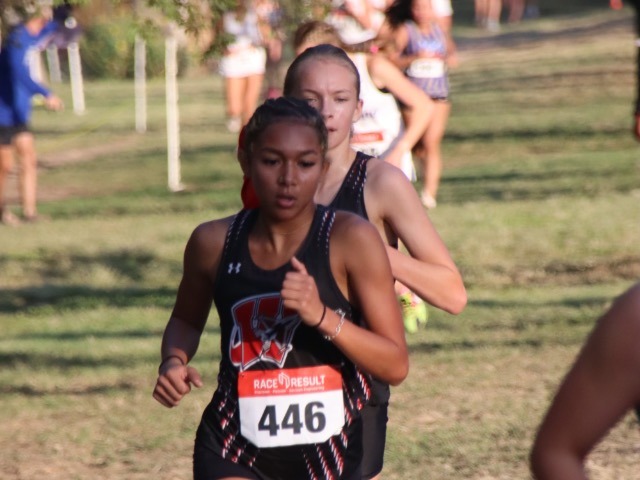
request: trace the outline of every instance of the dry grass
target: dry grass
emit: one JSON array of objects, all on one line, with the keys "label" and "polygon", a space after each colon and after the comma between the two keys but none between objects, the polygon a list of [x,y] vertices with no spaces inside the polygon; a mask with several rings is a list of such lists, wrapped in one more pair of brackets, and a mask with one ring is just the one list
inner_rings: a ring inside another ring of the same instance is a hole
[{"label": "dry grass", "polygon": [[[406,382],[393,390],[385,473],[387,479],[528,479],[527,454],[536,428],[558,384],[599,314],[640,274],[637,146],[628,134],[634,79],[630,12],[613,13],[606,11],[572,19],[540,20],[538,32],[526,24],[496,37],[460,39],[462,64],[453,76],[455,104],[445,143],[445,170],[441,202],[431,215],[466,277],[470,300],[466,311],[456,318],[432,309],[428,329],[410,337],[411,373]],[[0,478],[8,480],[135,479],[189,479],[194,431],[214,388],[219,337],[213,314],[194,363],[204,376],[205,388],[192,392],[179,408],[167,411],[151,399],[160,342],[179,276],[182,248],[192,228],[205,218],[220,216],[238,208],[239,170],[233,156],[234,137],[221,132],[220,90],[209,93],[211,79],[185,79],[183,167],[188,192],[171,196],[166,192],[162,106],[155,105],[154,126],[142,142],[129,139],[133,120],[121,105],[126,85],[90,84],[96,117],[59,121],[38,112],[39,140],[47,168],[41,172],[42,210],[53,217],[50,222],[12,230],[0,228],[0,321],[4,327],[0,343]],[[588,459],[592,479],[637,479],[640,439],[636,419],[629,415],[611,433]]]}]

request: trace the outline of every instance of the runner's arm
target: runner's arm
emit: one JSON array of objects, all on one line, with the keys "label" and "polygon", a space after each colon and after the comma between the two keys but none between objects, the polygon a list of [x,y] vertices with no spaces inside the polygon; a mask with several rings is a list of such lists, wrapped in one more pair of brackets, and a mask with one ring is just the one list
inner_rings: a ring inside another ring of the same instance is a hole
[{"label": "runner's arm", "polygon": [[161,350],[161,361],[158,378],[153,395],[160,403],[168,407],[177,406],[184,395],[190,391],[192,383],[199,387],[202,383],[196,370],[187,365],[196,353],[202,333],[211,307],[217,266],[222,252],[227,225],[227,219],[200,225],[192,234],[185,249],[183,265],[183,274],[172,313],[163,335]]},{"label": "runner's arm", "polygon": [[431,305],[453,314],[459,314],[466,306],[467,296],[462,278],[448,250],[425,211],[413,186],[401,171],[388,164],[381,164],[367,183],[369,190],[365,192],[367,205],[375,205],[379,209],[378,216],[383,219],[406,248],[410,255],[405,254],[392,247],[386,247],[394,277]]},{"label": "runner's arm", "polygon": [[403,381],[408,372],[408,356],[400,310],[395,296],[390,268],[380,236],[369,222],[351,213],[339,212],[332,231],[330,248],[332,272],[344,295],[360,307],[369,329],[362,328],[322,304],[314,278],[308,274],[304,265],[296,259],[292,260],[293,271],[286,274],[281,293],[285,306],[296,310],[305,324],[316,329],[331,341],[352,361],[364,370],[389,384],[396,385]]},{"label": "runner's arm", "polygon": [[386,50],[389,60],[399,68],[402,72],[410,66],[413,61],[420,57],[417,55],[407,55],[403,53],[409,42],[408,31],[405,25],[400,25],[397,27],[392,29],[391,34],[391,39]]},{"label": "runner's arm", "polygon": [[411,150],[424,134],[433,114],[434,102],[418,87],[413,83],[390,61],[383,56],[378,55],[369,57],[368,65],[371,77],[378,88],[387,90],[411,112],[410,119],[392,152],[390,152],[386,160],[396,166],[400,165],[400,160],[403,154]]},{"label": "runner's arm", "polygon": [[538,431],[531,454],[531,467],[536,478],[554,480],[587,479],[584,464],[586,456],[607,432],[632,408],[640,405],[640,349],[638,345],[640,338],[640,284],[636,284],[616,301],[612,307],[599,321],[560,387]]},{"label": "runner's arm", "polygon": [[[357,303],[367,324],[367,328],[362,328],[350,322],[345,322],[340,332],[333,340],[334,344],[344,352],[355,364],[376,377],[392,385],[398,385],[407,377],[409,365],[408,355],[401,312],[394,291],[392,274],[381,237],[373,225],[358,217],[350,214],[337,240],[344,239],[342,253],[346,269],[349,292],[353,296],[352,303]],[[324,326],[323,333],[327,335],[335,334],[339,319],[335,312],[331,312],[331,318]]]}]

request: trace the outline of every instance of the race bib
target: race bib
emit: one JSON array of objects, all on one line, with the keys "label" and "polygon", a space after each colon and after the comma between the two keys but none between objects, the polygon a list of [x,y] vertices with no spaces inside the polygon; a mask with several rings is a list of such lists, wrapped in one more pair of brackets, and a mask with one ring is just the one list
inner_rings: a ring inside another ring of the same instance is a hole
[{"label": "race bib", "polygon": [[384,141],[384,135],[382,131],[371,131],[369,132],[357,132],[352,135],[350,142],[351,144],[355,144],[376,143]]},{"label": "race bib", "polygon": [[358,151],[371,156],[378,157],[384,152],[389,142],[384,142],[384,136],[382,131],[373,131],[371,132],[359,132],[352,135],[350,143],[351,147]]},{"label": "race bib", "polygon": [[238,389],[241,429],[241,434],[254,445],[261,448],[320,443],[341,432],[345,422],[341,373],[336,367],[323,366],[276,370],[239,372],[238,377]]},{"label": "race bib", "polygon": [[407,70],[408,75],[415,78],[442,78],[445,74],[445,64],[442,59],[434,58],[426,58],[422,59],[415,59]]}]

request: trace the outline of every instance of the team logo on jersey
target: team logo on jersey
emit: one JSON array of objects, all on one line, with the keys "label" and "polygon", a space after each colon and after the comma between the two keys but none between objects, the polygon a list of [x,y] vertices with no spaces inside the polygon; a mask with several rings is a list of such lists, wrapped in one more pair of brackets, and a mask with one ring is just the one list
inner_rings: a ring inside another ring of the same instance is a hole
[{"label": "team logo on jersey", "polygon": [[229,349],[230,357],[233,364],[243,370],[260,361],[271,362],[282,368],[289,352],[292,348],[291,342],[296,329],[300,323],[300,318],[295,310],[285,308],[278,292],[244,299],[233,306],[231,310],[234,323],[231,334]]},{"label": "team logo on jersey", "polygon": [[241,264],[240,262],[233,264],[235,263],[231,262],[228,265],[228,274],[234,273],[237,274],[240,272]]}]

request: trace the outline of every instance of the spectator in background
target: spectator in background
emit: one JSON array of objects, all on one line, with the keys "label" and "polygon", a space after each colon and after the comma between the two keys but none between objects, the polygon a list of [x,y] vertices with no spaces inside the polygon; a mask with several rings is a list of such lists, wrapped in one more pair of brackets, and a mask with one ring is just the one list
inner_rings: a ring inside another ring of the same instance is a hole
[{"label": "spectator in background", "polygon": [[374,40],[378,35],[380,30],[383,26],[385,19],[385,10],[390,4],[392,0],[333,0],[331,9],[325,20],[329,25],[333,26],[340,35],[340,39],[344,45],[353,46]]},{"label": "spectator in background", "polygon": [[270,37],[270,32],[267,24],[260,21],[256,11],[254,2],[250,0],[238,0],[235,8],[224,13],[218,28],[220,33],[231,35],[232,40],[223,53],[219,66],[219,73],[225,80],[226,111],[227,117],[227,129],[233,133],[238,133],[243,125],[247,123],[255,110],[259,100],[266,68],[266,52],[264,46],[264,39]]},{"label": "spectator in background", "polygon": [[[323,43],[343,47],[358,70],[360,81],[360,98],[362,102],[362,111],[359,119],[353,124],[350,145],[352,149],[384,160],[400,168],[409,180],[415,181],[416,177],[411,153],[411,149],[418,141],[429,124],[434,108],[433,102],[390,61],[382,55],[360,52],[350,52],[349,47],[342,45],[338,33],[329,25],[323,22],[312,21],[302,25],[297,29],[294,39],[294,46],[298,55],[306,49]],[[396,292],[403,310],[403,320],[407,333],[416,333],[419,324],[426,324],[428,313],[423,300],[400,282],[396,282]],[[412,114],[408,116],[411,123],[405,125],[397,102],[402,103]]]},{"label": "spectator in background", "polygon": [[34,136],[30,129],[33,96],[42,95],[45,107],[52,110],[62,109],[62,101],[43,85],[32,79],[29,66],[29,53],[45,42],[46,38],[58,28],[57,22],[52,21],[52,9],[47,6],[39,6],[25,22],[19,25],[9,34],[0,51],[0,218],[2,223],[13,225],[21,221],[10,212],[6,204],[6,194],[5,190],[8,176],[13,168],[14,162],[14,149],[20,160],[19,183],[23,220],[30,222],[37,220],[37,159]]},{"label": "spectator in background", "polygon": [[49,45],[53,45],[59,49],[64,48],[68,48],[69,44],[73,42],[78,42],[83,30],[82,28],[78,23],[73,15],[74,6],[69,4],[67,0],[65,2],[56,6],[53,10],[53,19],[58,22],[59,25],[64,26],[64,28],[58,28],[49,42]]},{"label": "spectator in background", "polygon": [[[360,81],[358,69],[343,50],[332,45],[322,44],[307,49],[292,62],[285,77],[284,94],[303,99],[321,112],[329,131],[327,156],[328,168],[324,179],[319,186],[315,198],[318,203],[361,215],[375,225],[387,246],[387,250],[394,277],[431,304],[453,314],[460,313],[466,304],[466,293],[460,274],[447,249],[422,206],[414,188],[402,172],[388,163],[353,150],[350,145],[352,125],[360,116],[362,105],[360,98]],[[363,478],[372,479],[382,471],[386,431],[388,402],[390,394],[388,385],[376,381],[372,390],[372,400],[364,409],[365,454],[363,460]],[[406,247],[408,255],[397,249],[398,240]]]},{"label": "spectator in background", "polygon": [[510,23],[517,23],[521,21],[524,15],[526,0],[505,0],[505,5],[507,6],[508,14],[507,21]]},{"label": "spectator in background", "polygon": [[[424,176],[424,182],[421,198],[425,207],[431,209],[436,207],[436,201],[442,170],[441,142],[444,135],[451,107],[448,99],[449,95],[447,37],[435,15],[430,0],[396,0],[387,11],[387,18],[390,26],[393,30],[394,43],[390,52],[391,58],[401,70],[435,102],[434,114],[414,153],[420,159]],[[405,111],[407,117],[413,114]]]},{"label": "spectator in background", "polygon": [[492,32],[496,32],[500,30],[500,19],[502,8],[502,0],[475,0],[475,22],[478,27],[486,29]]},{"label": "spectator in background", "polygon": [[505,0],[505,3],[508,9],[508,23],[517,23],[524,19],[532,19],[540,17],[539,7],[537,1],[538,0]]},{"label": "spectator in background", "polygon": [[637,283],[616,300],[612,306],[597,323],[568,374],[563,381],[538,431],[531,453],[531,467],[535,477],[541,480],[585,480],[587,476],[584,465],[587,455],[615,424],[634,406],[640,415],[640,283]]}]

